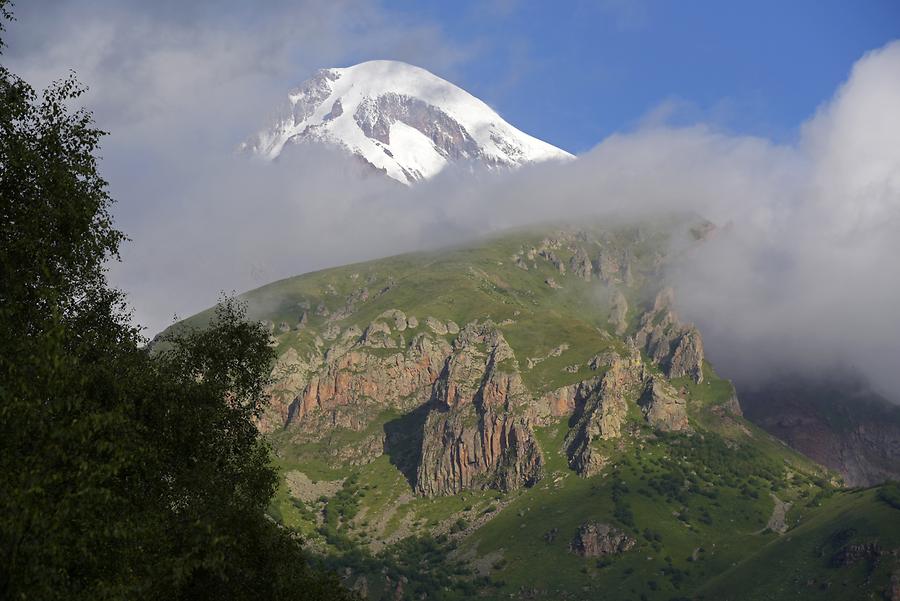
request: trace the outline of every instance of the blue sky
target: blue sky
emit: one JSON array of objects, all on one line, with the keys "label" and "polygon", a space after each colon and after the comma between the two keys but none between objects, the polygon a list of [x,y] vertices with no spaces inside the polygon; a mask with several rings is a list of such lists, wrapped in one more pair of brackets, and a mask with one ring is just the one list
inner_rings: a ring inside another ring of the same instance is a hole
[{"label": "blue sky", "polygon": [[551,2],[428,2],[405,0],[385,4],[413,18],[438,22],[448,38],[474,54],[450,74],[461,85],[499,110],[508,121],[531,133],[576,153],[590,148],[611,133],[634,128],[647,114],[665,103],[672,108],[670,122],[703,121],[731,131],[787,141],[796,136],[796,129],[846,79],[852,64],[864,54],[900,36],[900,3],[895,0],[808,0],[736,2],[696,1],[645,2],[638,0]]},{"label": "blue sky", "polygon": [[[612,133],[633,130],[649,115],[664,116],[669,124],[707,123],[728,132],[755,135],[778,142],[794,142],[800,125],[847,79],[854,61],[900,36],[900,0],[762,0],[739,2],[704,0],[573,0],[566,2],[523,0],[266,0],[208,0],[144,2],[140,0],[30,0],[15,7],[18,22],[8,29],[6,55],[23,74],[40,83],[73,69],[97,92],[88,99],[102,124],[117,132],[133,123],[133,115],[119,121],[137,90],[160,97],[139,109],[186,115],[183,97],[209,94],[233,98],[227,121],[219,124],[213,145],[230,146],[261,124],[261,115],[319,67],[343,66],[376,58],[404,60],[426,68],[463,87],[492,105],[513,125],[577,154],[590,149]],[[165,62],[169,75],[158,68]]]}]

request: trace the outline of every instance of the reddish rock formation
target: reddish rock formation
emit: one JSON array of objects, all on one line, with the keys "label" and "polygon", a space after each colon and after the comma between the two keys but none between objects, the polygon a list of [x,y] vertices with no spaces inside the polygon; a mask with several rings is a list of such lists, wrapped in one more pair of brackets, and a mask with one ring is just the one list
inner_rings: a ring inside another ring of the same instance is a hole
[{"label": "reddish rock formation", "polygon": [[[382,358],[357,348],[333,357],[330,352],[322,368],[310,376],[307,383],[290,408],[287,423],[299,423],[309,415],[318,412],[330,415],[332,424],[359,430],[365,428],[368,419],[352,419],[354,413],[370,414],[386,407],[411,408],[422,403],[430,394],[432,385],[438,377],[450,348],[444,340],[432,340],[421,333],[413,341],[405,353],[396,353]],[[352,411],[353,406],[366,404],[366,411]]]},{"label": "reddish rock formation", "polygon": [[416,478],[416,489],[419,494],[430,496],[452,494],[469,489],[497,488],[508,490],[531,485],[542,476],[543,458],[534,437],[530,422],[523,412],[530,398],[518,373],[518,367],[511,349],[493,323],[469,324],[461,331],[439,380],[435,384],[431,410],[424,425],[422,446]]}]

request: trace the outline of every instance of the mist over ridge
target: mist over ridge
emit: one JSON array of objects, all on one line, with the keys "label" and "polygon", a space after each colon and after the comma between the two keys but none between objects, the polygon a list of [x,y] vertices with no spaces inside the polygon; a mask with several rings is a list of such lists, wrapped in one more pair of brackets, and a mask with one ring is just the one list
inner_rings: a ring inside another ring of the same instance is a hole
[{"label": "mist over ridge", "polygon": [[571,164],[534,166],[503,174],[458,169],[404,190],[360,169],[348,169],[341,154],[299,148],[272,167],[228,159],[228,168],[200,178],[183,222],[189,248],[170,248],[170,266],[179,256],[202,262],[169,289],[182,291],[201,281],[207,304],[216,288],[241,290],[304,271],[406,251],[439,247],[526,224],[595,218],[638,219],[673,210],[692,211],[717,223],[719,232],[670,273],[680,311],[703,330],[714,362],[731,377],[752,378],[786,370],[828,369],[841,364],[861,370],[888,397],[900,384],[892,367],[900,355],[900,325],[894,311],[900,304],[900,272],[889,265],[900,249],[900,153],[893,141],[900,137],[900,121],[883,107],[900,105],[900,44],[894,43],[861,59],[839,91],[803,127],[795,145],[779,145],[760,138],[733,136],[703,125],[678,128],[656,125],[612,136]]},{"label": "mist over ridge", "polygon": [[[376,9],[361,11],[353,30],[340,19],[345,7],[321,8],[318,32],[294,15],[281,26],[254,23],[270,35],[225,28],[195,35],[189,27],[159,28],[173,25],[169,9],[160,8],[158,18],[133,21],[127,46],[116,28],[96,22],[76,31],[47,23],[44,49],[32,40],[21,53],[9,55],[15,70],[38,83],[59,75],[61,62],[78,55],[77,73],[92,89],[85,102],[96,110],[99,125],[112,131],[102,150],[120,225],[133,241],[123,249],[123,263],[111,265],[112,281],[130,292],[137,318],[151,336],[168,325],[175,314],[183,317],[213,304],[220,290],[244,290],[305,271],[412,250],[440,247],[524,224],[612,215],[635,218],[665,210],[691,210],[717,223],[719,233],[671,274],[680,311],[702,329],[713,360],[727,375],[760,374],[783,368],[827,368],[839,362],[860,368],[886,395],[896,399],[900,378],[895,367],[900,357],[900,271],[892,264],[900,249],[900,101],[900,43],[894,42],[861,58],[841,86],[787,143],[733,134],[702,122],[680,128],[650,119],[633,130],[612,135],[570,164],[529,166],[511,174],[450,169],[407,190],[347,163],[338,151],[295,148],[270,166],[234,153],[237,143],[264,122],[264,112],[280,94],[322,65],[336,64],[337,47],[345,43],[361,56],[374,47],[390,47],[396,57],[413,62],[427,46],[434,49],[428,66],[451,78],[462,54],[431,28],[390,21]],[[303,31],[305,73],[287,73],[287,59],[297,48],[284,41]],[[381,28],[378,34],[358,35],[371,22]],[[112,9],[108,19],[125,18]]]}]

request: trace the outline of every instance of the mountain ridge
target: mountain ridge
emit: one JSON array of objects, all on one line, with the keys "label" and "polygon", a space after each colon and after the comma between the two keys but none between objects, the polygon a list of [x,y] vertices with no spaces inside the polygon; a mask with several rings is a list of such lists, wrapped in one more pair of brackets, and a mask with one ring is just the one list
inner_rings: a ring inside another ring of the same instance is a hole
[{"label": "mountain ridge", "polygon": [[[649,222],[540,227],[509,232],[453,249],[400,255],[284,279],[245,295],[249,318],[264,322],[277,354],[269,405],[259,424],[271,439],[284,479],[269,514],[300,533],[323,564],[339,572],[348,586],[370,599],[470,598],[575,599],[603,594],[625,599],[667,600],[701,595],[707,585],[737,600],[744,592],[715,577],[732,571],[745,579],[744,560],[773,569],[772,559],[797,527],[824,552],[804,573],[816,575],[812,585],[778,571],[773,577],[788,598],[815,598],[823,581],[849,582],[833,598],[854,599],[859,590],[878,591],[890,583],[900,533],[877,523],[893,510],[869,492],[862,503],[833,487],[837,478],[744,419],[734,388],[706,362],[699,331],[679,319],[661,275],[684,247],[701,243],[714,228],[696,217],[668,217]],[[840,533],[833,522],[812,519],[851,504],[858,531]],[[856,557],[881,561],[873,577],[856,569]]]}]

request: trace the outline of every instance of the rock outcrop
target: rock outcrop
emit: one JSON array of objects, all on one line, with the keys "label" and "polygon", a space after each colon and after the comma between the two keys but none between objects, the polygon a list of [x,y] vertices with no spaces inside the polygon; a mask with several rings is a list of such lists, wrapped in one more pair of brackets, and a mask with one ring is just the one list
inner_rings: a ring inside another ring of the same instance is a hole
[{"label": "rock outcrop", "polygon": [[615,357],[595,388],[586,394],[575,425],[570,431],[566,439],[566,448],[570,466],[583,476],[589,476],[598,473],[605,463],[605,459],[596,452],[592,444],[595,439],[610,439],[620,437],[628,410],[628,400],[634,401],[641,394],[644,381],[644,369],[641,357],[635,348],[626,358]]},{"label": "rock outcrop", "polygon": [[682,432],[690,430],[685,399],[679,396],[675,390],[658,377],[649,377],[643,393],[638,403],[648,423],[657,430],[669,432]]},{"label": "rock outcrop", "polygon": [[322,365],[322,354],[312,353],[303,358],[294,348],[290,348],[279,356],[274,365],[270,375],[273,383],[269,390],[269,399],[262,414],[258,419],[257,426],[263,432],[272,432],[284,426],[288,421],[291,406],[296,396],[298,390],[302,389],[311,373]]},{"label": "rock outcrop", "polygon": [[587,281],[591,281],[592,273],[592,264],[590,259],[585,251],[581,247],[577,247],[575,252],[570,260],[570,271],[576,276]]},{"label": "rock outcrop", "polygon": [[703,366],[704,354],[702,340],[698,330],[693,326],[683,324],[671,308],[673,291],[669,288],[661,291],[656,297],[653,308],[642,316],[639,329],[635,337],[635,343],[646,351],[652,360],[659,364],[669,378],[688,376],[699,384],[703,381]]},{"label": "rock outcrop", "polygon": [[428,316],[425,320],[425,325],[430,329],[437,335],[445,335],[449,332],[445,323],[433,317]]},{"label": "rock outcrop", "polygon": [[576,411],[584,407],[588,399],[599,386],[601,381],[600,377],[594,377],[550,391],[534,401],[529,408],[529,414],[536,425],[546,425],[552,423],[556,418],[573,415]]},{"label": "rock outcrop", "polygon": [[545,259],[553,265],[557,270],[561,274],[565,275],[566,271],[565,265],[561,259],[551,250],[547,248],[542,248],[538,253],[539,256]]},{"label": "rock outcrop", "polygon": [[404,331],[408,327],[415,327],[413,326],[409,326],[408,319],[405,313],[397,309],[390,309],[383,312],[379,317],[381,319],[385,319],[393,322],[393,328],[400,332]]},{"label": "rock outcrop", "polygon": [[[397,339],[393,338],[390,326],[382,321],[374,321],[364,330],[362,338],[362,345],[374,348],[398,348]],[[403,324],[405,330],[405,318]]]},{"label": "rock outcrop", "polygon": [[583,557],[602,557],[621,554],[630,550],[636,545],[636,540],[624,532],[610,525],[596,522],[586,522],[580,526],[569,546],[570,551]]},{"label": "rock outcrop", "polygon": [[419,494],[430,496],[453,494],[466,490],[492,488],[511,490],[534,484],[542,476],[543,458],[524,410],[529,398],[518,372],[518,367],[511,349],[493,323],[469,324],[460,332],[439,379],[435,384],[430,410],[424,425],[422,447],[416,478],[416,489]]},{"label": "rock outcrop", "polygon": [[[424,334],[416,335],[406,350],[382,357],[366,352],[363,348],[372,341],[373,334],[354,341],[351,336],[347,342],[350,348],[334,346],[328,351],[320,366],[306,377],[299,393],[289,407],[285,422],[289,424],[305,424],[305,429],[315,434],[322,427],[340,426],[356,430],[364,429],[373,414],[386,408],[411,409],[429,398],[432,386],[440,374],[445,360],[450,353],[450,345],[444,340],[431,338]],[[383,324],[375,330],[382,337],[387,324]],[[296,379],[291,386],[299,384]]]}]

